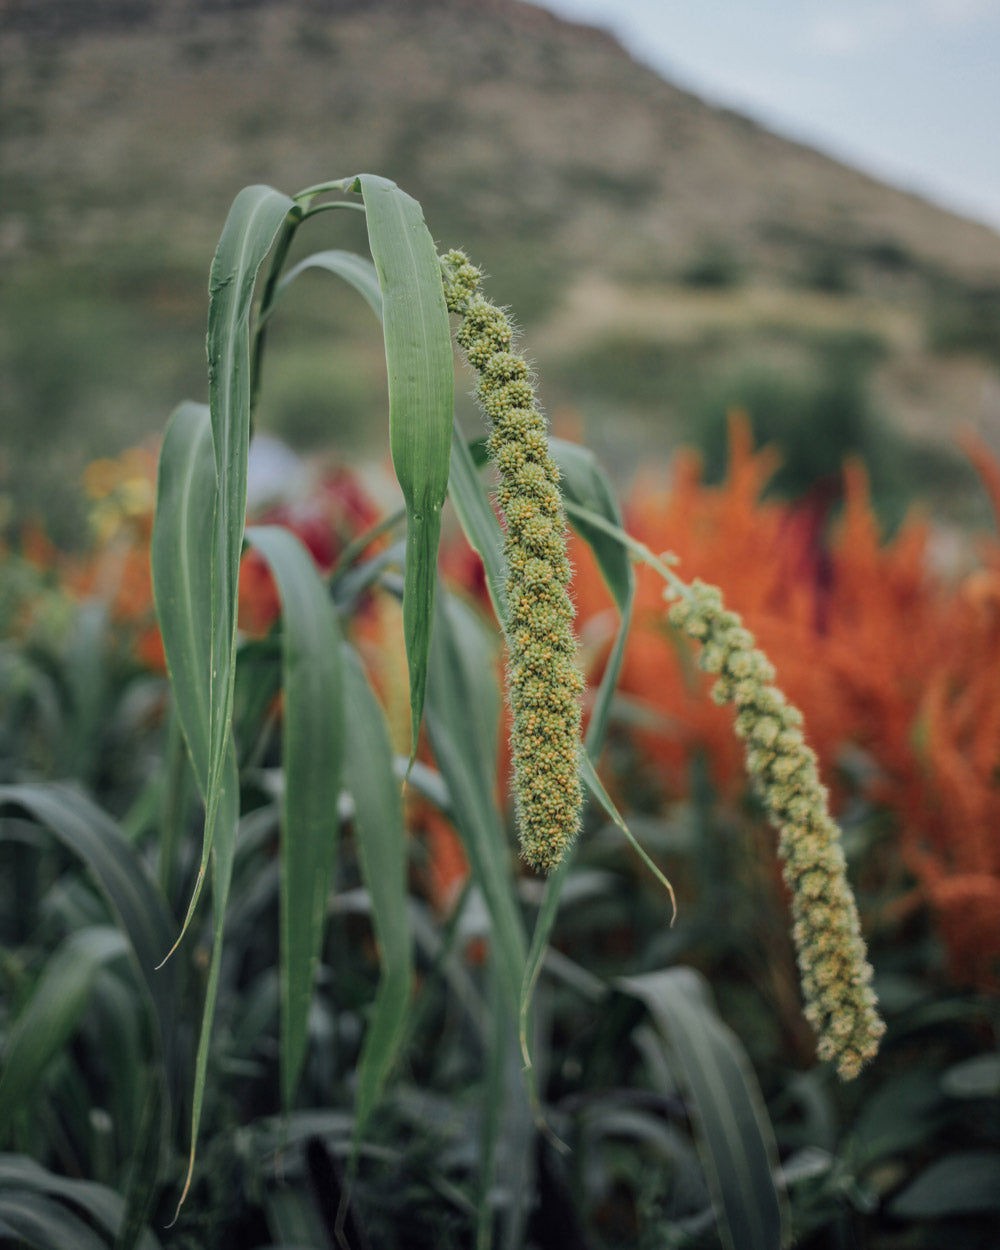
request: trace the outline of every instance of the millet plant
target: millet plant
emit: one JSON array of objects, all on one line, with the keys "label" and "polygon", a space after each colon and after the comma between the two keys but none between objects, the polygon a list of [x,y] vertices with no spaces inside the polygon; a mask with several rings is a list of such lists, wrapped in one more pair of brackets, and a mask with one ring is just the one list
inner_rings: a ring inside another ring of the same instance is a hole
[{"label": "millet plant", "polygon": [[[208,337],[209,403],[179,406],[163,438],[152,549],[154,587],[176,723],[172,778],[191,775],[205,813],[200,856],[179,934],[162,896],[177,867],[163,848],[159,885],[113,831],[102,841],[87,833],[91,810],[78,795],[29,786],[4,787],[0,802],[53,829],[99,879],[132,960],[153,1041],[144,1135],[120,1205],[108,1218],[120,1245],[138,1245],[163,1181],[163,1125],[190,1088],[188,1168],[174,1192],[182,1207],[194,1177],[200,1123],[212,1089],[213,1020],[224,972],[233,878],[269,795],[280,807],[279,900],[280,1096],[287,1118],[274,1149],[295,1147],[297,1094],[310,1061],[311,1017],[341,830],[349,826],[382,973],[353,1071],[348,1129],[336,1139],[342,1185],[326,1226],[338,1245],[361,1244],[349,1194],[366,1167],[366,1138],[423,1010],[414,992],[415,928],[408,892],[404,792],[446,811],[462,838],[472,878],[449,923],[449,943],[473,894],[483,903],[492,1020],[480,1125],[479,1179],[467,1218],[477,1247],[521,1245],[532,1213],[532,1187],[521,1173],[537,1134],[562,1156],[561,1126],[548,1113],[535,1059],[540,1029],[532,1004],[575,846],[585,823],[587,793],[663,884],[663,927],[672,924],[673,892],[648,853],[636,842],[596,773],[631,615],[634,560],[645,560],[663,575],[671,625],[699,642],[701,666],[718,676],[715,699],[734,703],[751,773],[780,838],[808,1019],[818,1035],[818,1054],[849,1079],[874,1055],[882,1029],[837,831],[797,714],[773,685],[774,671],[715,589],[682,581],[670,563],[627,535],[609,481],[588,451],[550,438],[511,321],[484,293],[481,273],[460,250],[439,256],[416,202],[384,177],[362,175],[317,185],[291,197],[262,185],[243,189],[233,204],[210,271]],[[355,288],[381,322],[387,365],[390,449],[404,507],[351,549],[325,580],[298,539],[286,529],[246,526],[248,453],[269,325],[300,273],[327,270]],[[715,1013],[705,982],[688,968],[672,968],[588,984],[587,993],[628,998],[674,1064],[695,1128],[714,1219],[724,1243],[770,1250],[787,1235],[786,1215],[767,1118],[743,1049]],[[440,588],[436,564],[446,499],[479,557],[503,640],[506,696],[511,716],[512,789],[522,871],[494,799],[498,702],[494,677],[494,630],[474,608]],[[351,637],[350,621],[373,586],[400,598],[409,687],[410,758],[395,759],[380,702]],[[621,615],[618,634],[581,737],[583,679],[577,658],[567,520],[592,549]],[[178,1049],[171,986],[208,880],[214,911],[201,983],[203,1011],[193,1070],[166,1062]],[[249,644],[237,630],[239,562],[248,545],[268,561],[281,597],[282,617],[268,641]],[[329,249],[288,266],[292,242],[308,221],[343,211],[364,212],[372,258]],[[457,341],[475,372],[486,438],[468,445],[453,423],[453,324]],[[261,770],[259,744],[280,693],[280,780]],[[0,1109],[16,1108],[10,1066],[29,1062],[30,1029],[9,1043]],[[541,870],[532,924],[523,905],[529,870]],[[488,459],[497,477],[493,488],[480,472]],[[87,951],[91,965],[114,952]],[[323,1149],[309,1166],[322,1172]]]}]

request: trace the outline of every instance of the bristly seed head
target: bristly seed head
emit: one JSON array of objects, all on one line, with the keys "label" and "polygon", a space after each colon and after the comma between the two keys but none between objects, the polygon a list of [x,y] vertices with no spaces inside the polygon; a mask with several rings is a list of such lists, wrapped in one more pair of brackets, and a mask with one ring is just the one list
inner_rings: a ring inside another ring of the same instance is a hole
[{"label": "bristly seed head", "polygon": [[805,1002],[805,1016],[818,1034],[818,1057],[835,1061],[841,1079],[852,1079],[874,1055],[886,1027],[879,1016],[855,900],[848,883],[839,830],[828,811],[828,794],[819,779],[816,754],[806,745],[801,730],[802,716],[773,684],[774,670],[736,614],[723,609],[720,590],[695,580],[684,597],[675,600],[667,613],[672,623],[702,644],[700,667],[718,676],[712,691],[715,702],[736,704],[736,733],[746,742],[748,767],[773,823],[780,831],[778,851],[784,862],[784,877],[792,893],[793,933]]},{"label": "bristly seed head", "polygon": [[460,250],[443,256],[445,297],[448,309],[462,319],[455,338],[480,376],[476,395],[492,427],[486,447],[502,478],[496,495],[506,520],[508,695],[513,715],[512,740],[515,797],[522,854],[529,864],[548,872],[559,863],[579,832],[582,803],[579,768],[582,677],[575,662],[576,644],[572,629],[574,612],[567,588],[571,571],[567,552],[565,515],[558,487],[559,471],[549,451],[545,422],[537,407],[528,363],[512,350],[513,330],[507,316],[480,293],[481,273]]}]

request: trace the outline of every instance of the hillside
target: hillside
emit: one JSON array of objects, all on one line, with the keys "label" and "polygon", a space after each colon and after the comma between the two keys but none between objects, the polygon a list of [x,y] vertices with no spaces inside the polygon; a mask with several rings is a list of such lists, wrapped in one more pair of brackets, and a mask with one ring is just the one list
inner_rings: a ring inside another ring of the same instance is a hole
[{"label": "hillside", "polygon": [[[392,177],[420,200],[441,244],[464,244],[493,276],[492,289],[529,328],[540,370],[551,370],[550,407],[574,406],[599,427],[604,412],[622,412],[634,443],[647,440],[660,394],[659,438],[665,450],[681,433],[680,409],[701,403],[688,350],[726,376],[789,365],[801,388],[846,337],[865,350],[850,357],[896,422],[931,443],[961,418],[1000,438],[994,322],[1000,278],[1000,234],[889,187],[676,88],[633,60],[607,33],[565,22],[518,0],[359,0],[204,3],[112,0],[81,6],[55,0],[1,0],[0,260],[7,274],[1,352],[4,423],[27,453],[39,437],[60,442],[68,464],[97,453],[96,431],[116,445],[158,428],[176,397],[202,394],[200,342],[208,261],[232,195],[250,181],[290,190],[367,168]],[[305,339],[278,356],[272,378],[275,421],[303,444],[323,441],[332,407],[348,444],[360,450],[379,403],[378,350],[337,295],[310,287],[296,323]],[[575,363],[615,353],[624,339],[638,351],[649,384],[644,393],[615,392],[613,367],[580,389]],[[306,345],[332,342],[324,374]],[[0,489],[15,490],[16,447]],[[311,245],[359,241],[333,231]],[[937,414],[930,393],[948,406]]]}]

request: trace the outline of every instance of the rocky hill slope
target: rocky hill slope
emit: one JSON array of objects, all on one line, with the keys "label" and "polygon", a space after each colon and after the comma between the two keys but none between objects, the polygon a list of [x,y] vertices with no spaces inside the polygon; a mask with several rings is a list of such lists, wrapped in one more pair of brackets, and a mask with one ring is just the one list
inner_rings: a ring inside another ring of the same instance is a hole
[{"label": "rocky hill slope", "polygon": [[[725,342],[724,368],[736,373],[781,358],[803,380],[832,336],[860,336],[878,347],[869,365],[886,406],[923,439],[960,414],[988,429],[997,414],[994,328],[1000,276],[1000,235],[857,172],[675,87],[634,61],[607,33],[563,21],[520,0],[98,0],[85,6],[57,0],[1,0],[0,261],[9,275],[0,348],[5,422],[28,447],[42,425],[72,459],[93,453],[95,427],[119,443],[160,425],[173,397],[201,389],[198,338],[204,313],[204,273],[229,202],[243,184],[263,180],[287,191],[366,168],[390,176],[421,200],[433,233],[445,245],[464,244],[493,274],[493,289],[537,335],[539,365],[553,365],[550,404],[571,404],[599,423],[602,411],[622,411],[643,440],[659,394],[664,448],[681,408],[702,402],[684,381],[693,343],[712,367],[708,341]],[[355,348],[334,355],[332,376],[318,377],[302,343],[331,332],[310,304],[302,338],[275,372],[275,413],[301,441],[316,442],[329,427],[304,414],[340,386],[345,437],[373,413],[379,387],[354,376]],[[615,390],[615,345],[625,339],[639,353],[647,390]],[[583,390],[573,380],[604,351],[612,365]],[[334,312],[334,328],[351,340],[354,317]]]}]

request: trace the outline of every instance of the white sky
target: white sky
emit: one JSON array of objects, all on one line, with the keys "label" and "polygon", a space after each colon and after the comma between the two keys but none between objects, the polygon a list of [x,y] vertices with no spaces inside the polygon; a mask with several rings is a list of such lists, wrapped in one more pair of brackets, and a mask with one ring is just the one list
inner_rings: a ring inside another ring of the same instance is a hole
[{"label": "white sky", "polygon": [[704,0],[532,0],[564,17],[609,28],[636,58],[711,101],[739,109],[778,132],[810,144],[880,177],[1000,229],[1000,0]]}]

